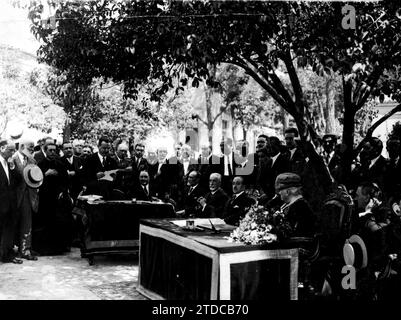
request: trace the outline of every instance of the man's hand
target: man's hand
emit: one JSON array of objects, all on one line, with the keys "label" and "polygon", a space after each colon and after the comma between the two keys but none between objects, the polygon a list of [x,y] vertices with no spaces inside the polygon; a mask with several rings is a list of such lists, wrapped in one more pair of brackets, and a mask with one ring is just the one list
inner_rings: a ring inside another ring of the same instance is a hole
[{"label": "man's hand", "polygon": [[71,171],[67,170],[69,176],[75,176],[76,172],[75,174],[75,171]]},{"label": "man's hand", "polygon": [[206,205],[206,199],[203,197],[199,197],[197,201],[199,202],[197,203],[200,203],[203,209]]},{"label": "man's hand", "polygon": [[58,172],[54,169],[49,169],[45,172],[45,176],[57,176],[58,174]]},{"label": "man's hand", "polygon": [[105,173],[103,172],[98,172],[96,175],[98,180],[99,179],[100,179],[104,177],[105,175]]}]

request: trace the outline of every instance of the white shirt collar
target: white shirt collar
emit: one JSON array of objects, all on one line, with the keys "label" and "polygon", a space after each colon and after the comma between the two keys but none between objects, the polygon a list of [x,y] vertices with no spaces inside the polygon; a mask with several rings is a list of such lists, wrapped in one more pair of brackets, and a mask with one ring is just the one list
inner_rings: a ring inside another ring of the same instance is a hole
[{"label": "white shirt collar", "polygon": [[220,188],[216,189],[215,191],[211,191],[211,194],[214,195]]},{"label": "white shirt collar", "polygon": [[290,152],[290,158],[291,160],[294,155],[297,149],[296,147],[294,148],[289,150]]},{"label": "white shirt collar", "polygon": [[270,159],[272,159],[272,166],[273,166],[275,162],[281,153],[280,152],[278,153]]},{"label": "white shirt collar", "polygon": [[369,166],[370,169],[376,162],[377,162],[381,155],[379,155],[379,156],[371,160],[371,162]]},{"label": "white shirt collar", "polygon": [[17,151],[17,156],[18,156],[21,163],[22,164],[23,164],[25,156],[19,151]]},{"label": "white shirt collar", "polygon": [[235,199],[236,199],[246,191],[241,191],[241,192],[237,194],[233,194],[235,195]]}]

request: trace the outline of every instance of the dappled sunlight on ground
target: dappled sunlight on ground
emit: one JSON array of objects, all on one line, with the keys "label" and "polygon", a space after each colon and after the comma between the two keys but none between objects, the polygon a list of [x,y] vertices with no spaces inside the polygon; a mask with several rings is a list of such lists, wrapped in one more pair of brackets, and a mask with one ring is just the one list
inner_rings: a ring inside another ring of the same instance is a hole
[{"label": "dappled sunlight on ground", "polygon": [[95,257],[95,265],[89,267],[88,260],[80,258],[80,250],[74,248],[71,253],[61,256],[39,257],[38,261],[24,261],[23,265],[7,264],[0,264],[0,299],[33,300],[139,300],[146,299],[136,291],[138,276],[138,256],[123,256]]}]

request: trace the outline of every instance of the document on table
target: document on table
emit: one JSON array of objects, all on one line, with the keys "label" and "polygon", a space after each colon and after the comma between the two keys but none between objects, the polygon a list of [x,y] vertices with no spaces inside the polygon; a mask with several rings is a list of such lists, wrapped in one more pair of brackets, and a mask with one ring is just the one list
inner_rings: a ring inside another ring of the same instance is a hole
[{"label": "document on table", "polygon": [[185,227],[186,225],[186,221],[189,220],[193,220],[195,225],[209,229],[213,229],[209,221],[210,220],[216,228],[220,228],[222,225],[227,226],[223,219],[217,218],[209,218],[211,219],[203,218],[197,218],[193,219],[179,220],[174,220],[170,222],[180,227]]},{"label": "document on table", "polygon": [[114,178],[110,175],[118,173],[116,172],[119,170],[118,169],[112,170],[106,171],[103,173],[106,175],[98,180],[114,181]]}]

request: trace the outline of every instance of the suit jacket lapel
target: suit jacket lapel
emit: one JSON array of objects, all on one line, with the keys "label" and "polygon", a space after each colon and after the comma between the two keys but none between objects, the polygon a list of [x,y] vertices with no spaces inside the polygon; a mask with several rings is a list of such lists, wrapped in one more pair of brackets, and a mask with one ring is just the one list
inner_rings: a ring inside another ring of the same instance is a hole
[{"label": "suit jacket lapel", "polygon": [[[8,186],[9,184],[10,186],[10,182],[5,171],[4,170],[3,166],[0,162],[0,173],[2,176],[2,177]],[[8,172],[9,174],[9,176],[11,179],[10,175],[10,171]]]}]

